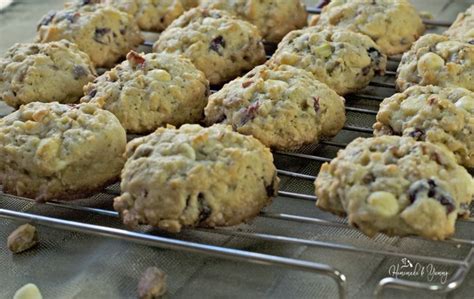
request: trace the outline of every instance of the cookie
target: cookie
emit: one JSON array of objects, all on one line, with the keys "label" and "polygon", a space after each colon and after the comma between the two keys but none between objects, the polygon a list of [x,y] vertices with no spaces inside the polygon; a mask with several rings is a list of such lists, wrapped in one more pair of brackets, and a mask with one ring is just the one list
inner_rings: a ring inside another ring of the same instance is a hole
[{"label": "cookie", "polygon": [[333,25],[345,30],[349,30],[365,34],[372,38],[386,55],[400,54],[408,50],[412,44],[422,35],[425,29],[422,20],[414,7],[408,0],[334,0],[324,7],[319,20],[317,24],[323,26]]},{"label": "cookie", "polygon": [[307,22],[307,13],[304,4],[299,0],[210,0],[202,0],[201,6],[213,9],[222,9],[234,14],[240,18],[248,21],[257,26],[264,39],[269,42],[277,43],[289,32],[306,26]]},{"label": "cookie", "polygon": [[190,9],[196,7],[200,4],[200,0],[180,0],[185,10],[189,10]]},{"label": "cookie", "polygon": [[3,192],[44,201],[52,199],[69,200],[87,196],[101,189],[118,178],[125,161],[123,156],[126,144],[126,133],[115,116],[111,113],[89,104],[71,105],[60,104],[56,102],[50,103],[33,102],[22,106],[16,111],[0,120],[0,182],[3,186]]},{"label": "cookie", "polygon": [[342,215],[347,214],[349,222],[370,237],[381,231],[391,236],[417,235],[430,239],[445,239],[454,233],[456,217],[470,213],[468,208],[474,193],[474,181],[466,169],[458,165],[453,155],[444,148],[431,143],[418,141],[408,137],[389,136],[370,138],[358,138],[352,142],[329,163],[323,165],[315,182],[318,208]]},{"label": "cookie", "polygon": [[278,65],[285,64],[301,68],[312,73],[316,79],[324,83],[341,95],[356,91],[366,87],[375,75],[384,73],[387,61],[386,56],[382,54],[380,48],[368,37],[362,34],[333,28],[324,29],[315,27],[309,27],[304,29],[293,31],[286,36],[279,45],[275,53],[269,63]]},{"label": "cookie", "polygon": [[448,36],[452,39],[458,39],[469,43],[474,45],[474,4],[469,9],[464,12],[459,14],[455,21],[445,33]]},{"label": "cookie", "polygon": [[377,117],[377,121],[374,125],[374,135],[378,136],[385,135],[399,135],[411,137],[417,140],[440,144],[445,146],[454,153],[458,162],[467,167],[474,167],[474,92],[461,88],[444,88],[433,86],[414,86],[401,93],[393,95],[382,102]]},{"label": "cookie", "polygon": [[247,135],[252,135],[268,147],[285,150],[298,148],[305,144],[317,142],[321,137],[336,135],[342,128],[345,122],[345,116],[344,99],[338,95],[326,85],[316,80],[309,72],[290,66],[269,67],[265,65],[257,67],[244,76],[236,79],[227,84],[220,90],[209,97],[209,101],[205,111],[205,123],[209,125],[215,123],[221,123],[231,125],[237,132]]},{"label": "cookie", "polygon": [[42,44],[38,43],[18,43],[11,47],[0,60],[0,99],[16,109],[21,105],[36,101],[49,102],[73,103],[78,101],[82,95],[82,87],[95,78],[96,72],[87,54],[79,50],[76,45],[66,40]]},{"label": "cookie", "polygon": [[413,46],[411,50],[405,53],[397,70],[398,76],[396,81],[397,89],[402,91],[413,85],[435,85],[443,87],[462,87],[474,91],[474,45],[460,41],[452,40],[445,36],[434,34],[428,34],[419,39]]},{"label": "cookie", "polygon": [[179,130],[172,127],[159,129],[150,135],[131,141],[127,146],[126,155],[128,159],[122,172],[121,195],[114,200],[114,207],[121,215],[125,224],[133,227],[139,224],[147,224],[172,232],[179,232],[182,227],[211,227],[236,225],[251,219],[275,196],[279,183],[271,152],[254,138],[233,132],[231,128],[221,125],[204,128],[198,125],[183,125]]},{"label": "cookie", "polygon": [[219,84],[232,79],[255,66],[265,61],[265,52],[261,37],[256,27],[245,21],[234,18],[224,11],[195,8],[190,10],[177,19],[163,32],[153,48],[155,52],[163,52],[180,54],[189,58],[197,68],[204,72],[211,84]]},{"label": "cookie", "polygon": [[158,1],[152,0],[103,0],[106,4],[111,5],[120,10],[126,12],[134,17],[140,29],[148,31],[162,32],[170,23],[184,12],[184,8],[180,0],[162,0]]},{"label": "cookie", "polygon": [[95,66],[100,67],[111,67],[120,59],[126,55],[129,51],[139,45],[143,40],[141,33],[132,16],[113,7],[100,4],[88,4],[83,4],[73,5],[59,11],[52,11],[43,17],[38,26],[37,41],[42,43],[64,39],[71,41],[77,44],[80,49],[89,55]]},{"label": "cookie", "polygon": [[173,55],[162,53],[139,54],[132,51],[127,55],[127,59],[119,65],[97,78],[93,83],[89,83],[84,89],[85,95],[80,102],[90,102],[113,113],[118,119],[127,132],[140,134],[152,132],[157,128],[169,124],[178,126],[187,123],[194,123],[202,120],[204,115],[203,111],[207,103],[207,97],[209,93],[209,84],[203,73],[195,68],[189,59]]}]

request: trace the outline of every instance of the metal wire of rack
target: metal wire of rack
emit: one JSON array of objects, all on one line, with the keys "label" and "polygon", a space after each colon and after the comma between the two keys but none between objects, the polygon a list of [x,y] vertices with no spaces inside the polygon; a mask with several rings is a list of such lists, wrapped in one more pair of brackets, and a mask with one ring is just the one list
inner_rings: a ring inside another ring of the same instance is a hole
[{"label": "metal wire of rack", "polygon": [[[137,232],[100,225],[96,225],[1,208],[0,218],[26,221],[57,229],[125,240],[149,246],[183,251],[267,266],[276,267],[328,276],[336,283],[340,298],[346,298],[348,294],[347,278],[342,272],[330,265],[301,259],[291,258],[200,243],[159,236],[141,232]],[[442,294],[448,293],[461,286],[474,263],[474,238],[452,238],[442,241],[423,240],[427,242],[437,242],[445,244],[469,246],[468,253],[461,259],[437,256],[430,254],[417,254],[400,251],[373,249],[327,241],[314,240],[307,238],[289,236],[270,233],[247,232],[231,228],[219,228],[213,229],[195,228],[194,231],[248,239],[329,249],[348,253],[406,258],[418,261],[454,267],[450,279],[444,284],[415,281],[392,277],[381,278],[373,293],[380,298],[387,288],[409,291],[419,290]],[[345,220],[330,220],[287,213],[262,212],[257,217],[273,220],[332,227],[339,227],[356,231],[354,227],[349,226]],[[378,114],[376,109],[361,108],[353,104],[359,100],[368,101],[375,107],[386,97],[364,92],[347,96],[346,112],[371,116]],[[118,213],[107,209],[78,205],[67,202],[50,201],[42,204],[52,207],[80,211],[105,217],[119,218]],[[331,161],[329,156],[314,154],[318,151],[313,146],[310,151],[287,152],[275,151],[273,155],[282,157],[321,163]],[[299,171],[290,170],[279,167],[277,172],[281,178],[311,182],[315,180],[316,176]],[[385,73],[385,81],[373,80],[368,88],[385,89],[393,95],[395,86],[393,80],[396,73],[392,68]],[[282,190],[278,192],[279,197],[315,202],[317,199],[315,195],[288,190]],[[363,136],[373,133],[370,126],[346,124],[342,132],[350,133],[353,140],[355,132]],[[350,140],[345,142],[330,140],[323,140],[316,147],[331,147],[337,149],[344,148]],[[446,27],[450,23],[434,20],[425,20],[426,25]],[[119,195],[117,186],[106,188],[103,193],[113,196]],[[33,200],[5,194],[0,192],[0,196],[25,201]],[[320,13],[320,9],[315,7],[306,8],[310,14]],[[474,222],[473,218],[458,220],[462,223]],[[391,57],[390,62],[399,63],[399,57]],[[419,237],[404,237],[408,239],[419,240]],[[145,46],[151,46],[152,42],[145,42]]]}]

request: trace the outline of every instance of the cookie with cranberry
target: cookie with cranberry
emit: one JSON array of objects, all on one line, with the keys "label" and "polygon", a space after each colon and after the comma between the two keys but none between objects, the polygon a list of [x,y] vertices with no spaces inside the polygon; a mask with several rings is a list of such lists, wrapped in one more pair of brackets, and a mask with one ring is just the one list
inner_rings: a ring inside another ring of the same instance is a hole
[{"label": "cookie with cranberry", "polygon": [[162,126],[169,124],[177,126],[187,123],[195,123],[201,121],[204,116],[204,110],[209,92],[209,83],[204,74],[195,67],[188,58],[162,53],[139,54],[132,51],[127,56],[126,60],[111,70],[106,72],[84,88],[85,95],[80,101],[94,104],[113,113],[120,121],[123,127],[130,133],[142,134],[151,132]]},{"label": "cookie with cranberry", "polygon": [[410,50],[403,55],[397,71],[398,75],[396,83],[398,89],[403,90],[415,85],[434,85],[444,87],[462,87],[474,92],[474,45],[462,41],[452,40],[446,36],[434,34],[427,34],[419,39]]},{"label": "cookie with cranberry", "polygon": [[140,29],[147,31],[153,31],[160,32],[164,30],[170,23],[184,12],[184,8],[181,0],[161,0],[157,1],[151,0],[101,0],[106,4],[114,6],[122,11],[126,12],[134,17]]},{"label": "cookie with cranberry", "polygon": [[306,144],[317,142],[322,137],[334,136],[341,130],[345,122],[345,116],[344,99],[326,85],[318,81],[308,72],[291,66],[285,65],[274,67],[265,65],[257,67],[242,77],[234,80],[227,84],[220,90],[209,97],[209,101],[205,111],[205,120],[206,124],[221,123],[231,125],[237,132],[248,135],[252,135],[269,147],[277,149],[294,149]]},{"label": "cookie with cranberry", "polygon": [[332,25],[345,30],[350,30],[364,34],[372,38],[386,55],[393,55],[402,53],[408,50],[411,46],[423,33],[425,29],[421,18],[413,5],[407,0],[333,0],[323,8],[322,12],[317,24],[324,27]]},{"label": "cookie with cranberry", "polygon": [[39,43],[21,43],[13,45],[0,60],[0,99],[16,109],[21,105],[36,101],[47,102],[73,103],[78,101],[82,95],[82,87],[96,78],[95,69],[87,54],[79,50],[75,44],[65,40],[43,44]]},{"label": "cookie with cranberry", "polygon": [[0,119],[0,182],[3,187],[3,192],[42,201],[53,199],[69,200],[87,196],[99,190],[118,179],[125,160],[123,156],[126,144],[126,133],[115,116],[111,113],[89,104],[70,105],[60,104],[56,102],[50,103],[33,102],[22,106],[16,111]]},{"label": "cookie with cranberry", "polygon": [[452,235],[455,230],[455,222],[459,215],[468,215],[474,191],[474,180],[465,168],[457,164],[454,155],[443,147],[431,143],[418,141],[408,137],[389,136],[370,138],[359,138],[353,141],[330,162],[323,165],[315,182],[318,208],[340,215],[347,215],[350,223],[369,236],[373,236],[380,232],[393,236],[417,235],[430,239],[442,240]]},{"label": "cookie with cranberry", "polygon": [[52,11],[45,15],[39,23],[37,29],[37,41],[42,43],[64,39],[68,40],[77,44],[80,49],[89,55],[95,66],[100,67],[111,67],[120,59],[124,57],[131,50],[138,46],[143,40],[141,33],[135,21],[132,16],[111,6],[100,4],[95,4],[94,1],[83,1],[68,6],[64,9],[59,11]]},{"label": "cookie with cranberry", "polygon": [[190,59],[198,69],[204,72],[211,84],[219,84],[230,80],[240,75],[244,72],[265,61],[265,52],[261,37],[256,27],[248,22],[233,17],[225,11],[196,8],[190,10],[174,21],[160,36],[153,48],[155,52],[165,52],[184,56]]},{"label": "cookie with cranberry", "polygon": [[309,71],[320,81],[324,83],[341,95],[356,91],[365,88],[376,74],[383,74],[385,70],[387,59],[380,49],[368,36],[350,31],[346,31],[335,28],[327,28],[309,27],[304,29],[293,31],[286,36],[279,45],[275,53],[271,58],[270,63],[279,65],[284,64],[291,65]]},{"label": "cookie with cranberry", "polygon": [[264,208],[277,193],[278,181],[271,151],[254,138],[233,132],[231,128],[221,125],[204,128],[198,125],[184,125],[177,129],[173,127],[161,128],[150,135],[133,140],[127,146],[126,155],[128,159],[122,172],[121,195],[114,200],[114,207],[120,214],[125,224],[133,227],[139,224],[147,224],[172,232],[178,232],[184,227],[211,227],[236,225],[254,218]]},{"label": "cookie with cranberry", "polygon": [[304,3],[300,0],[212,0],[203,0],[201,6],[212,9],[218,9],[225,10],[235,15],[240,18],[248,21],[257,27],[265,40],[269,42],[277,43],[288,33],[306,26],[307,22],[307,14]]},{"label": "cookie with cranberry", "polygon": [[374,125],[374,135],[378,136],[385,135],[400,135],[414,138],[421,141],[426,141],[442,145],[454,153],[458,162],[467,167],[474,167],[474,92],[461,88],[443,88],[435,86],[414,86],[401,93],[396,94],[384,100],[381,104],[377,117],[377,121]]}]

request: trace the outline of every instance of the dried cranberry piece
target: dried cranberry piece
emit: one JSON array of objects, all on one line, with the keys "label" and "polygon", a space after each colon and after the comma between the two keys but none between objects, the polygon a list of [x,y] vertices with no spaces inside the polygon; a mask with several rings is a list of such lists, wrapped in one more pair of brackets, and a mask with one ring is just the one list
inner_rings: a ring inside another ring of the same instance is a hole
[{"label": "dried cranberry piece", "polygon": [[318,3],[317,8],[322,8],[330,3],[330,0],[322,0]]},{"label": "dried cranberry piece", "polygon": [[429,105],[434,105],[437,101],[436,97],[430,97],[428,100]]},{"label": "dried cranberry piece", "polygon": [[74,79],[77,80],[81,78],[82,77],[87,76],[87,71],[83,66],[79,65],[74,65],[73,70],[72,69]]},{"label": "dried cranberry piece", "polygon": [[270,184],[271,185],[265,186],[266,192],[268,197],[272,197],[277,196],[277,191],[274,184],[276,180],[276,175],[275,175],[272,180]]},{"label": "dried cranberry piece", "polygon": [[362,69],[362,73],[365,77],[366,76],[370,73],[371,67],[372,66],[367,66]]},{"label": "dried cranberry piece", "polygon": [[367,51],[370,58],[372,62],[372,65],[377,66],[379,65],[381,61],[382,55],[378,50],[372,47],[367,50]]},{"label": "dried cranberry piece", "polygon": [[212,210],[207,203],[205,199],[205,197],[203,193],[199,193],[197,198],[199,206],[199,223],[201,223],[208,219],[211,214],[212,214]]},{"label": "dried cranberry piece", "polygon": [[79,18],[80,17],[80,13],[78,12],[74,12],[76,13],[68,13],[65,18],[71,23],[75,23]]},{"label": "dried cranberry piece", "polygon": [[127,55],[126,58],[129,62],[132,67],[136,67],[138,65],[143,65],[145,62],[145,58],[141,55],[134,51],[130,51]]},{"label": "dried cranberry piece", "polygon": [[320,98],[319,96],[315,96],[314,98],[313,96],[313,103],[314,109],[316,113],[319,111],[320,107],[320,102],[319,104]]},{"label": "dried cranberry piece", "polygon": [[80,108],[79,105],[80,104],[66,104],[69,108],[71,110],[76,110]]},{"label": "dried cranberry piece", "polygon": [[243,88],[247,88],[249,86],[254,82],[250,80],[249,81],[243,82],[242,85]]},{"label": "dried cranberry piece", "polygon": [[362,179],[362,182],[365,184],[369,184],[375,182],[376,178],[372,173],[370,173],[366,174]]},{"label": "dried cranberry piece", "polygon": [[223,123],[227,118],[226,114],[222,112],[222,114],[213,122],[216,123]]},{"label": "dried cranberry piece", "polygon": [[409,133],[409,136],[417,140],[423,139],[425,136],[425,134],[424,130],[416,128],[414,130]]},{"label": "dried cranberry piece", "polygon": [[252,104],[247,108],[246,108],[244,112],[244,116],[242,118],[240,126],[241,124],[241,126],[254,119],[256,116],[257,115],[260,104],[257,102],[256,102]]},{"label": "dried cranberry piece", "polygon": [[102,40],[104,36],[110,32],[112,30],[109,28],[96,28],[94,33],[94,37],[93,39],[97,42],[103,44],[107,44]]},{"label": "dried cranberry piece", "polygon": [[431,179],[426,179],[417,181],[411,185],[408,191],[409,200],[413,203],[417,200],[418,194],[422,193],[426,193],[427,196],[441,203],[441,205],[445,206],[447,214],[452,213],[455,209],[455,202],[453,198],[444,190],[437,184],[435,180]]},{"label": "dried cranberry piece", "polygon": [[223,55],[219,52],[220,48],[224,48],[226,47],[226,43],[223,37],[222,36],[218,36],[212,40],[209,46],[209,49],[216,52],[220,55]]},{"label": "dried cranberry piece", "polygon": [[97,89],[93,89],[88,93],[88,97],[92,98],[96,96],[95,95],[97,94]]}]

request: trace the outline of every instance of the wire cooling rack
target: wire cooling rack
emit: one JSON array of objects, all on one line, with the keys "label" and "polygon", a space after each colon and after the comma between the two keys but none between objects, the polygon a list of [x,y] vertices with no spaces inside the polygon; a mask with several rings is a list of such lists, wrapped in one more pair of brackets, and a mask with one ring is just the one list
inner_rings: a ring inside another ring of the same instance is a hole
[{"label": "wire cooling rack", "polygon": [[[286,213],[262,211],[257,218],[273,222],[276,228],[282,221],[302,225],[325,227],[329,230],[342,229],[351,231],[352,238],[363,239],[362,243],[339,242],[337,234],[334,240],[321,239],[305,236],[250,230],[241,227],[208,229],[196,228],[189,231],[253,240],[263,242],[303,246],[338,251],[342,255],[352,255],[355,259],[361,255],[366,255],[421,263],[446,270],[448,274],[445,281],[434,282],[425,280],[400,278],[399,275],[382,275],[374,291],[375,295],[381,297],[386,289],[392,288],[407,291],[418,290],[440,294],[449,293],[462,285],[474,262],[474,236],[469,231],[474,223],[472,218],[459,220],[458,225],[464,226],[468,233],[442,241],[423,240],[417,237],[408,237],[402,238],[420,244],[428,244],[460,249],[463,254],[455,258],[449,254],[438,254],[434,250],[420,253],[400,247],[380,248],[376,240],[366,238],[354,228],[348,225],[345,219],[330,216],[316,216],[294,213],[290,210]],[[292,204],[317,201],[313,191],[313,182],[322,163],[330,161],[339,149],[343,148],[353,139],[360,136],[370,136],[379,104],[386,97],[395,93],[394,81],[400,57],[390,57],[387,71],[384,76],[375,78],[368,87],[359,93],[346,96],[346,109],[348,121],[339,135],[330,140],[325,140],[316,145],[307,146],[295,152],[274,151],[275,162],[281,182],[280,200],[292,200]],[[348,297],[348,284],[346,274],[328,263],[320,263],[310,260],[280,256],[186,240],[168,236],[164,237],[142,231],[131,231],[103,225],[92,224],[81,221],[63,219],[5,208],[0,208],[0,218],[26,221],[56,229],[124,240],[149,246],[194,253],[271,267],[276,267],[326,276],[332,279],[336,285],[339,298]],[[113,210],[68,202],[53,201],[42,204],[47,207],[79,211],[104,217],[119,218],[118,213]],[[107,187],[101,194],[112,198],[120,193],[118,184]],[[33,201],[29,199],[0,193],[0,200],[10,200]],[[447,27],[449,23],[430,20],[424,21],[428,26]],[[320,9],[310,6],[307,11],[312,14],[320,13]],[[393,245],[403,239],[386,237],[381,241],[389,239]],[[152,42],[145,42],[144,47],[150,47]]]}]

